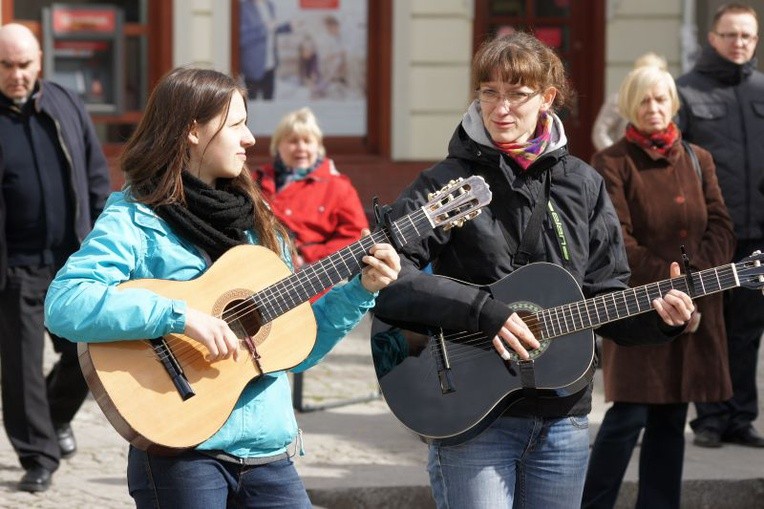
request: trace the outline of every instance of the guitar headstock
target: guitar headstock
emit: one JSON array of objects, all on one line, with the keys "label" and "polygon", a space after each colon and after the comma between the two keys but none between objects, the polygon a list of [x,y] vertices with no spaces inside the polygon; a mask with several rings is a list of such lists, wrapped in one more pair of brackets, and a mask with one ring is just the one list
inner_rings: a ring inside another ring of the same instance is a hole
[{"label": "guitar headstock", "polygon": [[433,227],[442,226],[444,230],[461,226],[467,221],[479,215],[482,207],[491,202],[492,194],[488,185],[481,176],[472,176],[465,179],[452,180],[440,190],[428,195],[428,203],[422,208]]},{"label": "guitar headstock", "polygon": [[762,266],[762,260],[764,260],[764,254],[758,250],[735,264],[737,275],[740,282],[740,286],[752,289],[760,289],[764,288],[764,266]]}]

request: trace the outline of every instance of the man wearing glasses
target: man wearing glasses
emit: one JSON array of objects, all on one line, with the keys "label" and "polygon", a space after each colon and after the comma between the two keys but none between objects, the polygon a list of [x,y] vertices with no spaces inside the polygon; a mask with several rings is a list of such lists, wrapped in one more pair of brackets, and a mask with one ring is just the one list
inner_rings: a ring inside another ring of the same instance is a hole
[{"label": "man wearing glasses", "polygon": [[[758,20],[756,11],[751,7],[739,4],[725,4],[716,11],[708,38],[708,42],[693,69],[676,81],[682,105],[677,122],[685,139],[712,152],[720,186],[734,224],[738,243],[735,261],[757,249],[764,250],[764,102],[764,74],[756,70],[754,55],[758,40]],[[764,331],[764,298],[760,293],[738,288],[725,296],[725,315],[729,354],[729,367],[733,385],[733,398],[727,402],[695,404],[698,416],[691,424],[695,433],[694,444],[705,447],[720,447],[724,441],[754,447],[764,447],[764,440],[752,426],[758,415],[756,369],[761,336]]]}]

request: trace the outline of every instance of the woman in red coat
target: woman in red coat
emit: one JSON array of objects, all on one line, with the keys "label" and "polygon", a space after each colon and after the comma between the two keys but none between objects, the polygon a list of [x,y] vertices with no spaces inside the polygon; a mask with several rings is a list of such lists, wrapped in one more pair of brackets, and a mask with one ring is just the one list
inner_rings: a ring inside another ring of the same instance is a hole
[{"label": "woman in red coat", "polygon": [[297,270],[302,263],[311,263],[337,251],[360,238],[362,229],[368,228],[368,222],[357,192],[348,177],[339,173],[332,160],[326,157],[322,133],[314,115],[308,107],[286,114],[276,128],[271,141],[270,150],[275,162],[255,171],[257,179],[275,214],[290,231],[299,257],[294,261]]},{"label": "woman in red coat", "polygon": [[[698,159],[698,172],[691,156],[681,141],[681,134],[672,120],[680,106],[673,78],[669,73],[656,67],[645,67],[631,71],[619,90],[619,109],[629,121],[625,136],[612,146],[593,155],[592,164],[603,176],[620,221],[631,271],[630,286],[639,286],[664,279],[668,267],[685,245],[693,269],[706,269],[728,263],[733,255],[735,244],[732,224],[722,197],[710,154],[696,145],[690,146]],[[592,450],[583,497],[583,508],[612,508],[639,434],[644,429],[640,455],[639,484],[637,508],[679,508],[685,439],[684,432],[689,402],[723,401],[731,397],[721,293],[700,298],[687,332],[670,343],[657,346],[622,347],[609,340],[603,341],[602,358],[606,400],[614,402],[606,414]]]}]

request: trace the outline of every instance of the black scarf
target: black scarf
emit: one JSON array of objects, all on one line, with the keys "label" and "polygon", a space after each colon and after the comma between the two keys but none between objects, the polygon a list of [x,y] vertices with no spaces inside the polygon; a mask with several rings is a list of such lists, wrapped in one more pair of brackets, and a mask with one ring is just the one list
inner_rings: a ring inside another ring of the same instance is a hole
[{"label": "black scarf", "polygon": [[186,207],[178,203],[155,207],[155,212],[163,219],[182,237],[205,251],[214,262],[229,249],[237,245],[246,243],[245,231],[254,228],[254,206],[248,195],[227,185],[230,181],[220,178],[218,188],[212,188],[186,171],[182,171],[182,177],[186,202]]}]

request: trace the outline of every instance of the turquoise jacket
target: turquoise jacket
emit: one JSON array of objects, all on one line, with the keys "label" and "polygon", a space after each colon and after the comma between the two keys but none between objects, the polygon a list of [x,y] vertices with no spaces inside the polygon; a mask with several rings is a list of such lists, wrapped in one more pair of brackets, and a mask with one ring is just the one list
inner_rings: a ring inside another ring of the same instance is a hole
[{"label": "turquoise jacket", "polygon": [[[199,276],[208,267],[205,258],[197,248],[178,236],[149,207],[130,201],[122,191],[111,195],[102,214],[78,251],[72,255],[50,285],[45,302],[45,323],[50,332],[77,342],[88,342],[155,338],[171,333],[182,333],[185,328],[186,301],[168,299],[148,290],[135,288],[117,290],[117,285],[128,280],[148,278],[175,280],[189,280]],[[284,452],[297,436],[297,426],[292,406],[290,384],[284,371],[265,375],[247,385],[228,419],[218,432],[196,448],[201,449],[217,449],[242,458],[268,456]],[[374,304],[375,294],[368,292],[361,284],[358,276],[348,283],[334,288],[312,305],[318,327],[316,343],[308,358],[292,370],[302,371],[316,364],[351,330]],[[249,233],[250,242],[258,243],[253,233]],[[291,268],[288,253],[283,260]]]}]

